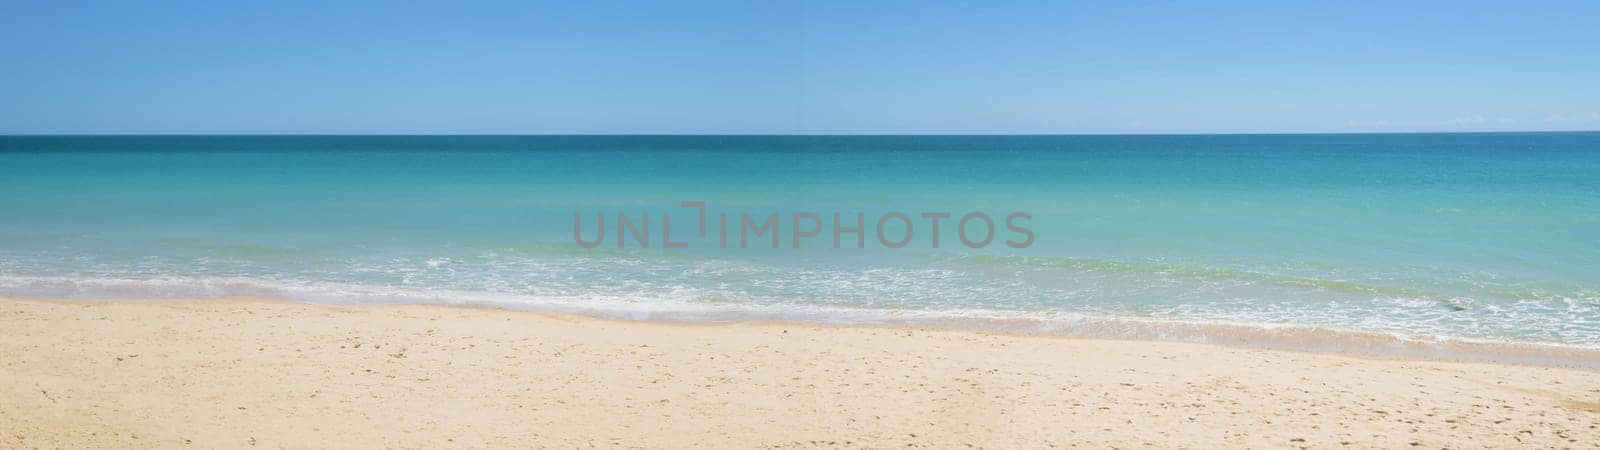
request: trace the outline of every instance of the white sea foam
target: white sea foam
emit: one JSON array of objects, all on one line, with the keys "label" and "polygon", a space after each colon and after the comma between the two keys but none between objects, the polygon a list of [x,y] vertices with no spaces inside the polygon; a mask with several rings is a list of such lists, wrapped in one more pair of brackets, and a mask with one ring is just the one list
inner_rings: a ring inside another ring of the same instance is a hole
[{"label": "white sea foam", "polygon": [[[1419,333],[1384,333],[1302,325],[1250,321],[1251,315],[1239,315],[1240,320],[1183,320],[1172,317],[1135,317],[1079,312],[946,307],[913,309],[857,307],[833,304],[739,301],[685,288],[662,295],[622,295],[611,293],[560,295],[537,295],[320,282],[300,282],[238,277],[199,277],[177,276],[126,278],[4,275],[0,277],[0,296],[19,298],[124,299],[190,299],[265,298],[338,305],[427,304],[484,307],[587,315],[614,319],[701,322],[756,321],[789,321],[854,325],[922,326],[1103,338],[1174,341],[1291,350],[1600,368],[1600,347],[1466,339]],[[1205,308],[1188,308],[1191,315]]]}]

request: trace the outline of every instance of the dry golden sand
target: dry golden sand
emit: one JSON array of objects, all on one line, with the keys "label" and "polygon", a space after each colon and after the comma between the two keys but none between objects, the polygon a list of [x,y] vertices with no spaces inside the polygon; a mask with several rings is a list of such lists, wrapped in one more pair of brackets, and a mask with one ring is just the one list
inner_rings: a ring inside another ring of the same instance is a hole
[{"label": "dry golden sand", "polygon": [[1169,343],[1016,336],[963,331],[777,324],[686,325],[622,322],[521,312],[427,306],[345,308],[261,301],[0,302],[0,448],[154,447],[705,447],[1034,448],[1055,446],[1126,447],[1592,447],[1600,443],[1600,372],[1524,366],[1393,360]]}]

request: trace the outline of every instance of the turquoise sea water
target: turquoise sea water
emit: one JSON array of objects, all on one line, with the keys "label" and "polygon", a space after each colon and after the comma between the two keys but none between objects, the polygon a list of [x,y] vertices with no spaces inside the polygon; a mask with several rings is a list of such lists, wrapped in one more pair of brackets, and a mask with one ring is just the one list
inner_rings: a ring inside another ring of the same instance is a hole
[{"label": "turquoise sea water", "polygon": [[[91,298],[270,297],[325,303],[450,303],[588,313],[614,317],[683,320],[779,319],[857,323],[924,323],[1080,334],[1401,353],[1440,351],[1441,342],[1502,342],[1600,350],[1600,133],[1378,135],[718,137],[712,136],[547,137],[305,136],[255,137],[0,137],[0,297]],[[699,239],[695,210],[678,207],[685,200],[706,201],[709,213],[779,214],[783,248],[719,249],[715,228]],[[975,250],[958,244],[953,220],[972,210],[990,214],[999,228],[994,244]],[[915,241],[900,250],[878,246],[872,224],[889,210],[912,216]],[[867,248],[832,248],[831,213],[867,216]],[[617,213],[653,219],[651,248],[615,247]],[[791,249],[790,217],[801,210],[820,213],[822,233]],[[593,238],[593,215],[610,215],[604,246],[586,250],[573,241],[573,213],[585,216],[582,237]],[[1021,210],[1036,239],[1029,248],[1007,248],[1004,216]],[[950,212],[937,249],[931,247],[922,212]],[[689,248],[661,249],[660,214],[671,213],[673,241],[685,240]]]}]

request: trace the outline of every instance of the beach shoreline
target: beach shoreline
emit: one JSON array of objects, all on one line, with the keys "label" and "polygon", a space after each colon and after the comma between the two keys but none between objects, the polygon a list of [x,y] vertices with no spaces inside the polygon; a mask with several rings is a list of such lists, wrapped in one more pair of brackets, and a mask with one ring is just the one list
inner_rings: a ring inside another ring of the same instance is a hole
[{"label": "beach shoreline", "polygon": [[1307,324],[1259,323],[1085,314],[1071,311],[1058,312],[1001,310],[913,310],[834,307],[823,309],[801,307],[790,310],[771,305],[718,304],[698,308],[669,301],[660,306],[647,300],[592,299],[593,305],[574,299],[551,300],[502,297],[484,293],[447,291],[418,296],[414,293],[389,297],[362,295],[334,299],[273,296],[234,296],[230,295],[137,297],[124,294],[109,297],[96,295],[63,297],[0,295],[0,299],[59,302],[268,301],[340,307],[382,307],[407,306],[481,309],[577,317],[611,321],[696,325],[729,323],[943,330],[1011,335],[1109,340],[1173,342],[1267,350],[1416,360],[1525,365],[1600,370],[1600,347],[1532,341],[1487,339],[1320,326]]},{"label": "beach shoreline", "polygon": [[1521,446],[1578,447],[1600,439],[1600,372],[1591,370],[1295,352],[1155,341],[1130,341],[949,329],[759,322],[715,323],[634,322],[535,312],[425,305],[344,307],[261,300],[40,301],[0,299],[0,360],[0,447],[395,447],[478,446],[731,447],[998,447],[1099,446],[1404,447]]}]

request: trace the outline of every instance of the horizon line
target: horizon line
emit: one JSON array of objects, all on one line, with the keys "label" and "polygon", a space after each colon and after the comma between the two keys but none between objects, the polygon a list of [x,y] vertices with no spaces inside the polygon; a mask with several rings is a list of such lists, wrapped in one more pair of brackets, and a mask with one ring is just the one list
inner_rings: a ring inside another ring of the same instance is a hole
[{"label": "horizon line", "polygon": [[934,137],[938,136],[959,137],[1000,137],[1004,136],[1027,137],[1118,136],[1305,136],[1328,135],[1434,135],[1457,134],[1571,134],[1600,133],[1600,129],[1583,130],[1423,131],[1364,131],[1342,132],[1327,131],[1305,132],[1206,132],[1130,133],[1121,132],[1089,133],[322,133],[276,132],[198,133],[0,133],[0,137],[214,137],[327,136],[369,137],[384,136],[539,137],[663,137],[679,136],[754,137]]}]

